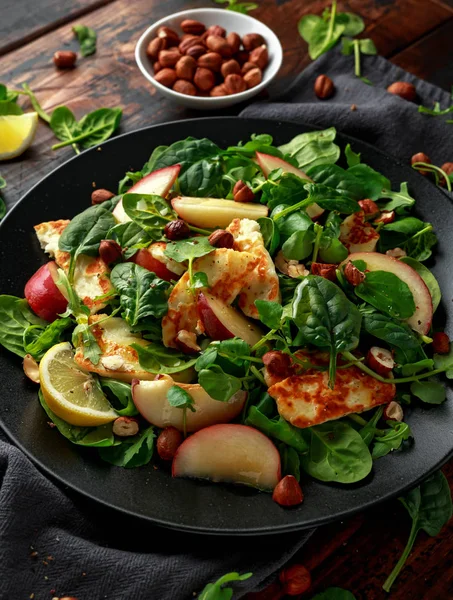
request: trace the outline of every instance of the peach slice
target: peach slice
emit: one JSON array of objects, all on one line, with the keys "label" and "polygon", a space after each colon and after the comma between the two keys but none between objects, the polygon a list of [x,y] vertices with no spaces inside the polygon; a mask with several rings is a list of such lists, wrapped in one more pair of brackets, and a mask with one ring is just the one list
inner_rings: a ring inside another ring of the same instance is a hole
[{"label": "peach slice", "polygon": [[255,345],[263,336],[262,331],[248,319],[231,306],[226,304],[208,293],[200,293],[198,297],[197,304],[198,312],[205,328],[206,333],[212,340],[223,340],[235,337],[239,337],[251,346]]},{"label": "peach slice", "polygon": [[228,482],[248,485],[264,490],[273,490],[281,478],[281,468],[279,452],[269,438],[254,428],[238,424],[224,424],[208,427],[189,437],[179,447],[173,461],[172,468],[173,477],[186,477],[206,479],[216,482]]},{"label": "peach slice", "polygon": [[[309,182],[313,181],[301,170],[280,158],[270,155],[258,152],[256,152],[258,163],[264,174],[267,178],[271,171],[281,168],[284,173],[291,173]],[[307,214],[314,220],[323,214],[325,210],[315,203],[306,209]]]},{"label": "peach slice", "polygon": [[[153,172],[146,176],[129,189],[128,193],[154,194],[165,197],[173,185],[180,171],[180,165],[178,164],[172,166],[166,167]],[[119,224],[131,221],[130,217],[125,213],[121,199],[118,203],[113,211],[113,215]]]},{"label": "peach slice", "polygon": [[205,228],[225,228],[232,222],[234,218],[255,220],[268,216],[268,209],[265,205],[256,203],[247,203],[235,202],[232,200],[212,198],[203,198],[179,196],[173,199],[171,202],[173,208],[180,217],[192,225]]},{"label": "peach slice", "polygon": [[57,266],[54,261],[50,261],[38,269],[26,283],[24,291],[24,295],[34,313],[46,321],[52,322],[57,319],[59,314],[63,313],[67,307],[68,301],[57,284],[59,278]]},{"label": "peach slice", "polygon": [[365,262],[367,271],[384,271],[391,272],[408,285],[414,299],[416,309],[413,315],[405,321],[413,330],[423,335],[427,335],[430,329],[433,315],[433,308],[432,299],[429,290],[423,280],[413,268],[406,264],[390,256],[375,252],[359,252],[350,254],[344,264],[349,261],[355,261],[360,260]]},{"label": "peach slice", "polygon": [[132,392],[134,404],[140,413],[147,421],[160,428],[172,426],[183,432],[183,410],[172,406],[168,403],[167,396],[169,389],[176,384],[190,394],[194,401],[195,413],[190,410],[186,410],[186,431],[193,432],[214,424],[229,422],[241,412],[248,394],[242,389],[232,396],[228,402],[222,402],[214,399],[198,384],[180,384],[168,375],[160,375],[158,379],[151,381],[134,380],[132,384]]}]

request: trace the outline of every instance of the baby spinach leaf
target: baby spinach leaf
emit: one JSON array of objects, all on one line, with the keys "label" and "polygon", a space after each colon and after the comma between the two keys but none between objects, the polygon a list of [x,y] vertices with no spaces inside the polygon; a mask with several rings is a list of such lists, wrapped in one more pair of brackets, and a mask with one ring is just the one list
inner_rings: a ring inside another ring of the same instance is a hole
[{"label": "baby spinach leaf", "polygon": [[122,316],[130,326],[134,326],[143,321],[148,317],[162,318],[166,313],[168,308],[167,302],[170,285],[170,283],[159,278],[155,274],[140,266],[133,263],[128,262],[116,265],[111,272],[111,283],[120,294],[120,303],[123,310]]},{"label": "baby spinach leaf", "polygon": [[356,597],[349,591],[336,587],[331,587],[322,592],[315,595],[311,600],[356,600]]},{"label": "baby spinach leaf", "polygon": [[424,223],[425,227],[411,238],[404,243],[403,247],[407,253],[408,256],[419,261],[426,261],[432,256],[432,247],[437,244],[438,240],[430,224]]},{"label": "baby spinach leaf", "polygon": [[301,463],[304,470],[313,477],[322,481],[332,481],[342,483],[353,483],[364,479],[370,472],[372,468],[372,459],[368,448],[360,434],[346,423],[339,421],[332,421],[312,427],[302,431],[309,445],[309,452],[301,457]]},{"label": "baby spinach leaf", "polygon": [[208,279],[206,273],[202,272],[195,272],[192,277],[191,288],[195,289],[209,288],[209,284]]},{"label": "baby spinach leaf", "polygon": [[308,445],[300,429],[294,427],[280,416],[270,419],[255,406],[251,406],[249,410],[245,424],[252,426],[259,430],[269,437],[276,439],[295,449],[297,452],[302,454],[308,452]]},{"label": "baby spinach leaf", "polygon": [[342,218],[335,212],[330,212],[326,219],[321,235],[319,243],[319,257],[322,262],[336,264],[341,262],[347,258],[348,254],[348,250],[339,240],[340,230],[340,226],[342,222]]},{"label": "baby spinach leaf", "polygon": [[262,191],[261,202],[268,205],[271,210],[278,206],[279,204],[292,205],[299,203],[307,197],[307,192],[304,186],[307,181],[291,173],[282,173],[276,180],[268,179],[266,183],[262,186]]},{"label": "baby spinach leaf", "polygon": [[143,174],[140,170],[136,172],[126,172],[125,176],[120,181],[118,185],[118,194],[122,195],[126,193],[132,186],[143,178]]},{"label": "baby spinach leaf", "polygon": [[241,380],[234,376],[224,372],[220,366],[216,365],[212,365],[207,369],[203,369],[199,371],[198,378],[199,383],[211,397],[218,401],[227,402],[235,393],[241,389]]},{"label": "baby spinach leaf", "polygon": [[413,437],[409,425],[403,422],[387,421],[388,429],[384,431],[383,435],[376,436],[374,439],[374,445],[372,451],[372,458],[377,459],[388,454],[390,452],[400,448],[403,442],[409,439],[409,437]]},{"label": "baby spinach leaf", "polygon": [[352,37],[357,35],[361,33],[365,28],[365,24],[363,20],[360,16],[353,13],[336,13],[336,22],[339,23],[345,27],[343,35]]},{"label": "baby spinach leaf", "polygon": [[146,231],[133,221],[130,221],[125,223],[120,223],[114,226],[108,233],[106,239],[112,239],[118,242],[123,250],[123,255],[126,260],[132,257],[136,253],[138,249],[147,247],[153,240]]},{"label": "baby spinach leaf", "polygon": [[0,295],[0,344],[10,351],[22,357],[26,354],[23,343],[24,333],[30,325],[36,325],[44,328],[48,323],[35,315],[30,309],[26,300],[14,296],[6,295]]},{"label": "baby spinach leaf", "polygon": [[251,139],[245,143],[240,142],[237,146],[230,146],[222,153],[229,155],[233,154],[234,155],[238,154],[249,158],[253,158],[256,152],[262,152],[274,155],[274,156],[283,157],[282,151],[271,145],[273,144],[273,139],[271,135],[267,134],[252,134]]},{"label": "baby spinach leaf", "polygon": [[362,193],[362,198],[368,198],[374,200],[380,199],[383,189],[391,189],[391,182],[384,176],[365,164],[361,163],[349,168],[347,172],[355,177],[361,185]]},{"label": "baby spinach leaf", "polygon": [[4,84],[0,83],[0,101],[7,101],[16,102],[18,98],[19,93],[13,90],[9,90]]},{"label": "baby spinach leaf", "polygon": [[408,190],[408,186],[406,182],[402,182],[400,186],[400,191],[391,191],[390,189],[386,189],[382,190],[380,198],[390,198],[390,201],[380,205],[381,210],[389,211],[394,210],[398,213],[404,212],[402,211],[407,208],[411,208],[415,204],[415,199],[409,194]]},{"label": "baby spinach leaf", "polygon": [[443,385],[435,381],[415,381],[411,384],[410,389],[411,393],[426,403],[431,404],[440,404],[444,402],[446,398],[446,389]]},{"label": "baby spinach leaf", "polygon": [[80,144],[83,148],[87,148],[98,145],[110,137],[118,127],[122,116],[122,110],[119,108],[100,108],[84,116],[77,124],[77,130],[73,136],[53,146],[52,149],[55,150],[71,144]]},{"label": "baby spinach leaf", "polygon": [[335,18],[336,10],[336,4],[335,8],[332,12],[328,23],[320,17],[313,15],[308,15],[302,18],[298,24],[298,29],[301,36],[309,45],[308,49],[310,58],[314,60],[334,46],[343,34],[346,28],[345,25],[337,23]]},{"label": "baby spinach leaf", "polygon": [[385,271],[372,271],[367,273],[363,282],[354,288],[355,294],[360,298],[367,302],[379,310],[397,319],[406,319],[413,315],[415,311],[415,304],[413,296],[407,284],[392,273]]},{"label": "baby spinach leaf", "polygon": [[308,230],[297,231],[292,234],[284,243],[282,246],[282,251],[285,258],[300,261],[312,254],[313,247],[313,243],[316,237],[316,235],[312,229],[306,229]]},{"label": "baby spinach leaf", "polygon": [[86,57],[91,55],[96,52],[96,41],[97,37],[96,32],[92,29],[86,26],[82,25],[75,25],[72,29],[76,36],[80,45],[80,49],[82,56]]},{"label": "baby spinach leaf", "polygon": [[187,360],[187,356],[175,350],[167,348],[160,344],[156,343],[152,343],[146,346],[136,344],[131,344],[132,348],[137,351],[139,359],[140,366],[147,371],[152,373],[159,374],[159,373],[170,374],[184,371],[195,365],[196,359]]},{"label": "baby spinach leaf", "polygon": [[297,162],[298,167],[303,170],[307,170],[316,166],[323,164],[329,164],[334,163],[340,158],[340,147],[328,139],[316,139],[318,140],[313,140],[298,150],[293,157]]},{"label": "baby spinach leaf", "polygon": [[168,203],[161,197],[157,195],[149,195],[128,193],[123,196],[123,207],[126,213],[138,227],[145,231],[149,238],[156,241],[163,239],[163,229],[168,222],[176,217]]},{"label": "baby spinach leaf", "polygon": [[155,436],[154,429],[152,426],[141,431],[135,436],[122,439],[120,443],[109,448],[101,448],[98,450],[101,458],[107,462],[116,466],[127,468],[139,467],[148,464],[152,458],[154,449],[154,440]]},{"label": "baby spinach leaf", "polygon": [[440,287],[433,273],[429,269],[419,262],[413,258],[409,257],[404,257],[399,260],[407,264],[415,270],[421,277],[428,288],[429,289],[433,304],[433,311],[436,311],[440,303],[442,296],[441,292]]},{"label": "baby spinach leaf", "polygon": [[379,244],[382,253],[389,249],[402,246],[409,239],[415,234],[423,229],[425,225],[420,219],[413,217],[407,217],[383,226],[380,230],[380,239]]},{"label": "baby spinach leaf", "polygon": [[208,583],[204,589],[200,593],[197,600],[231,600],[233,596],[233,589],[230,587],[223,587],[223,585],[230,582],[247,580],[254,574],[250,573],[246,573],[242,575],[236,572],[232,572],[226,574],[220,578],[214,583]]},{"label": "baby spinach leaf", "polygon": [[366,197],[362,184],[350,171],[342,168],[337,165],[331,164],[326,165],[322,164],[309,170],[307,174],[313,179],[315,183],[321,184],[335,190],[337,193],[342,194],[354,200],[359,200]]},{"label": "baby spinach leaf", "polygon": [[75,117],[71,110],[65,106],[60,106],[53,111],[50,122],[50,126],[56,137],[61,140],[70,140],[78,134],[78,125]]},{"label": "baby spinach leaf", "polygon": [[351,214],[355,212],[360,208],[355,200],[323,184],[312,184],[305,184],[305,188],[308,192],[308,197],[304,202],[306,207],[309,203],[316,203],[323,208],[327,210],[334,210],[340,213]]},{"label": "baby spinach leaf", "polygon": [[[131,385],[119,380],[102,377],[99,381],[104,391],[106,389],[112,393],[107,397],[119,416],[133,416],[139,414],[134,404],[132,397]],[[115,408],[116,403],[123,407],[122,409]]]},{"label": "baby spinach leaf", "polygon": [[279,245],[280,241],[280,234],[278,229],[275,225],[274,221],[270,218],[266,217],[261,217],[257,221],[260,226],[261,232],[265,246],[272,257]]},{"label": "baby spinach leaf", "polygon": [[7,184],[5,179],[1,176],[0,177],[0,189],[1,189],[5,188]]},{"label": "baby spinach leaf", "polygon": [[304,341],[330,351],[329,385],[333,387],[335,379],[337,353],[353,349],[358,345],[361,322],[361,315],[357,308],[335,284],[321,277],[315,276],[307,276],[297,287],[294,296],[292,310],[292,316]]},{"label": "baby spinach leaf", "polygon": [[[314,143],[316,145],[321,143],[331,144],[337,148],[339,147],[331,143],[335,140],[336,134],[336,130],[333,126],[325,130],[314,131],[303,133],[296,136],[287,143],[278,147],[281,153],[295,159],[299,167],[302,168],[306,167],[311,162],[311,158],[307,163],[305,156],[305,149]],[[323,157],[314,157],[315,151],[312,156],[316,160]],[[316,146],[312,146],[313,150]]]},{"label": "baby spinach leaf", "polygon": [[280,328],[283,312],[283,307],[279,303],[263,300],[256,300],[255,305],[258,310],[260,320],[268,327],[271,329],[278,329]]},{"label": "baby spinach leaf", "polygon": [[452,515],[452,502],[449,484],[442,472],[438,471],[429,477],[418,487],[412,490],[399,499],[408,512],[412,520],[412,526],[407,544],[397,564],[383,585],[384,591],[389,592],[409,556],[419,531],[423,529],[428,535],[435,536],[439,534],[443,526],[447,524]]},{"label": "baby spinach leaf", "polygon": [[31,325],[24,331],[23,338],[23,344],[25,352],[32,355],[36,360],[40,360],[47,350],[62,340],[62,334],[70,327],[74,326],[74,321],[67,317],[56,320],[45,327],[38,325]]},{"label": "baby spinach leaf", "polygon": [[22,109],[19,105],[12,101],[0,101],[0,116],[15,115],[20,115],[24,114]]},{"label": "baby spinach leaf", "polygon": [[346,147],[345,148],[345,155],[348,166],[349,167],[353,167],[361,163],[361,154],[359,153],[355,153],[352,149],[350,144],[348,143]]}]

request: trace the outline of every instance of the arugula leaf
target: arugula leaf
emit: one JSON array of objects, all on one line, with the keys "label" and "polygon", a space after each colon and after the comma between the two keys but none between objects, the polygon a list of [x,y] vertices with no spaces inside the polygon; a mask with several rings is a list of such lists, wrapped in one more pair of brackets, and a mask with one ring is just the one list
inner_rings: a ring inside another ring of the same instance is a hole
[{"label": "arugula leaf", "polygon": [[130,326],[134,326],[140,323],[144,323],[147,317],[162,318],[166,313],[168,309],[168,295],[171,284],[159,278],[152,272],[134,263],[127,262],[116,265],[111,272],[111,281],[113,286],[120,294],[120,303],[123,310],[122,316]]},{"label": "arugula leaf", "polygon": [[357,308],[335,284],[321,277],[309,275],[297,287],[294,296],[292,310],[292,316],[305,343],[310,343],[316,346],[330,351],[329,380],[329,386],[334,387],[336,368],[336,358],[338,353],[355,348],[358,344],[361,322],[361,314]]},{"label": "arugula leaf", "polygon": [[154,440],[155,436],[154,429],[152,426],[141,431],[135,436],[122,439],[121,443],[108,448],[100,448],[99,453],[100,457],[107,462],[116,466],[127,468],[139,467],[148,464],[152,458],[154,449]]},{"label": "arugula leaf", "polygon": [[425,380],[423,381],[414,381],[411,385],[410,390],[412,394],[420,399],[424,402],[430,404],[440,404],[444,402],[446,398],[446,389],[443,385],[435,381],[429,381]]},{"label": "arugula leaf", "polygon": [[25,329],[23,336],[23,344],[25,352],[33,356],[36,360],[40,360],[47,350],[62,340],[62,334],[70,327],[74,325],[73,320],[67,317],[58,319],[44,327],[37,325],[31,325]]},{"label": "arugula leaf", "polygon": [[282,477],[285,477],[286,475],[290,475],[294,476],[297,481],[300,481],[300,460],[297,451],[293,448],[284,444],[284,443],[277,444],[280,455],[281,463],[281,469]]},{"label": "arugula leaf", "polygon": [[293,426],[280,416],[271,419],[261,412],[257,406],[251,406],[246,419],[245,424],[254,427],[262,432],[267,436],[278,440],[282,442],[302,454],[307,452],[309,448],[308,444],[300,430]]},{"label": "arugula leaf", "polygon": [[[112,393],[107,397],[119,416],[133,416],[138,414],[138,411],[135,406],[132,397],[131,385],[119,380],[102,377],[99,380],[100,384],[104,391],[106,389]],[[124,408],[118,409],[114,407],[116,403]]]},{"label": "arugula leaf", "polygon": [[428,288],[429,289],[433,304],[433,312],[436,311],[440,303],[442,296],[441,290],[439,285],[433,273],[426,267],[424,265],[413,258],[405,256],[407,257],[401,257],[400,261],[407,264],[415,270],[420,276]]},{"label": "arugula leaf", "polygon": [[413,437],[409,425],[403,422],[387,421],[388,428],[390,429],[384,430],[383,435],[377,435],[374,439],[374,445],[372,451],[372,458],[377,459],[388,454],[390,452],[400,448],[403,442],[409,439],[409,437]]},{"label": "arugula leaf", "polygon": [[223,587],[224,584],[235,581],[243,581],[248,579],[254,574],[250,573],[240,575],[236,572],[232,572],[224,575],[214,583],[208,583],[198,596],[198,600],[231,600],[233,596],[233,590],[229,587],[227,588]]},{"label": "arugula leaf", "polygon": [[76,36],[80,45],[80,49],[81,53],[84,57],[92,55],[96,52],[96,43],[97,37],[96,32],[92,29],[86,26],[82,25],[75,25],[72,29]]},{"label": "arugula leaf", "polygon": [[301,430],[310,446],[307,454],[301,456],[301,463],[304,470],[313,477],[322,481],[332,481],[342,483],[353,483],[364,479],[370,472],[372,468],[372,459],[368,447],[358,432],[342,421],[332,421],[306,429]]},{"label": "arugula leaf", "polygon": [[395,209],[397,213],[401,213],[405,208],[409,208],[413,206],[416,200],[409,194],[408,190],[408,186],[406,182],[402,182],[400,186],[400,191],[392,191],[389,189],[383,189],[381,192],[380,198],[390,198],[390,202],[385,203],[380,205],[381,210],[390,211]]},{"label": "arugula leaf", "polygon": [[27,353],[24,349],[23,340],[25,332],[30,325],[36,325],[44,328],[48,323],[36,316],[31,310],[26,300],[10,295],[0,295],[0,344],[10,351],[22,357]]},{"label": "arugula leaf", "polygon": [[345,155],[348,166],[349,167],[353,167],[361,163],[361,154],[359,153],[355,153],[352,149],[350,144],[349,145],[349,142],[345,148]]},{"label": "arugula leaf", "polygon": [[224,370],[218,365],[213,364],[207,369],[201,369],[198,374],[198,382],[213,399],[227,403],[233,395],[240,390],[242,384],[241,380],[233,375],[224,372]]},{"label": "arugula leaf", "polygon": [[452,502],[449,484],[442,472],[438,471],[426,479],[422,484],[399,499],[408,512],[412,520],[412,526],[407,544],[397,564],[383,585],[384,591],[389,592],[409,556],[419,531],[423,529],[428,535],[435,536],[439,534],[443,526],[447,524],[452,515]]},{"label": "arugula leaf", "polygon": [[195,364],[197,359],[187,360],[187,356],[175,350],[167,348],[160,344],[156,343],[152,343],[146,346],[139,345],[134,343],[130,345],[138,354],[140,366],[147,371],[152,373],[159,374],[159,373],[170,374],[187,370]]},{"label": "arugula leaf", "polygon": [[412,293],[408,285],[392,273],[385,271],[373,271],[366,273],[364,281],[353,289],[358,297],[367,302],[379,310],[387,314],[396,319],[406,319],[413,315],[416,307]]},{"label": "arugula leaf", "polygon": [[270,301],[262,300],[256,300],[255,305],[258,311],[261,322],[271,329],[278,329],[280,328],[283,312],[283,307],[279,303]]},{"label": "arugula leaf", "polygon": [[445,109],[441,109],[440,107],[440,103],[435,101],[433,109],[423,106],[419,106],[418,108],[418,112],[426,114],[432,116],[442,116],[450,113],[453,112],[453,105]]}]

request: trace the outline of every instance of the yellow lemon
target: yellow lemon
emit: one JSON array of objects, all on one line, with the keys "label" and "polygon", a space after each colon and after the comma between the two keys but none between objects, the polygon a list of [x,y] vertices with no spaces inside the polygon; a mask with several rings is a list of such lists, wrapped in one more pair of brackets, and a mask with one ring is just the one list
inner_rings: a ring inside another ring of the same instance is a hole
[{"label": "yellow lemon", "polygon": [[36,112],[30,112],[19,115],[10,115],[0,116],[0,161],[16,157],[22,154],[32,143],[35,135],[38,123],[38,116]]},{"label": "yellow lemon", "polygon": [[56,345],[49,349],[41,360],[39,367],[40,380],[42,392],[49,407],[56,415],[71,424],[79,426],[97,426],[113,421],[118,416],[110,404],[91,374],[80,369],[74,361],[74,353],[72,347],[67,341]]}]

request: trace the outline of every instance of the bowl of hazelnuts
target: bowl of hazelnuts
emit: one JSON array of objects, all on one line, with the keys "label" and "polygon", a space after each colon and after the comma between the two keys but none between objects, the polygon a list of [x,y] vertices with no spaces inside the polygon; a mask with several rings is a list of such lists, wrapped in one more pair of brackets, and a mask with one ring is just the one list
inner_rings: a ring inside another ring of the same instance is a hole
[{"label": "bowl of hazelnuts", "polygon": [[163,95],[184,106],[201,109],[218,109],[244,101],[257,94],[273,80],[281,66],[283,53],[278,37],[266,25],[247,15],[220,9],[194,9],[173,14],[156,22],[145,31],[137,43],[135,55],[138,66],[143,74]]}]

